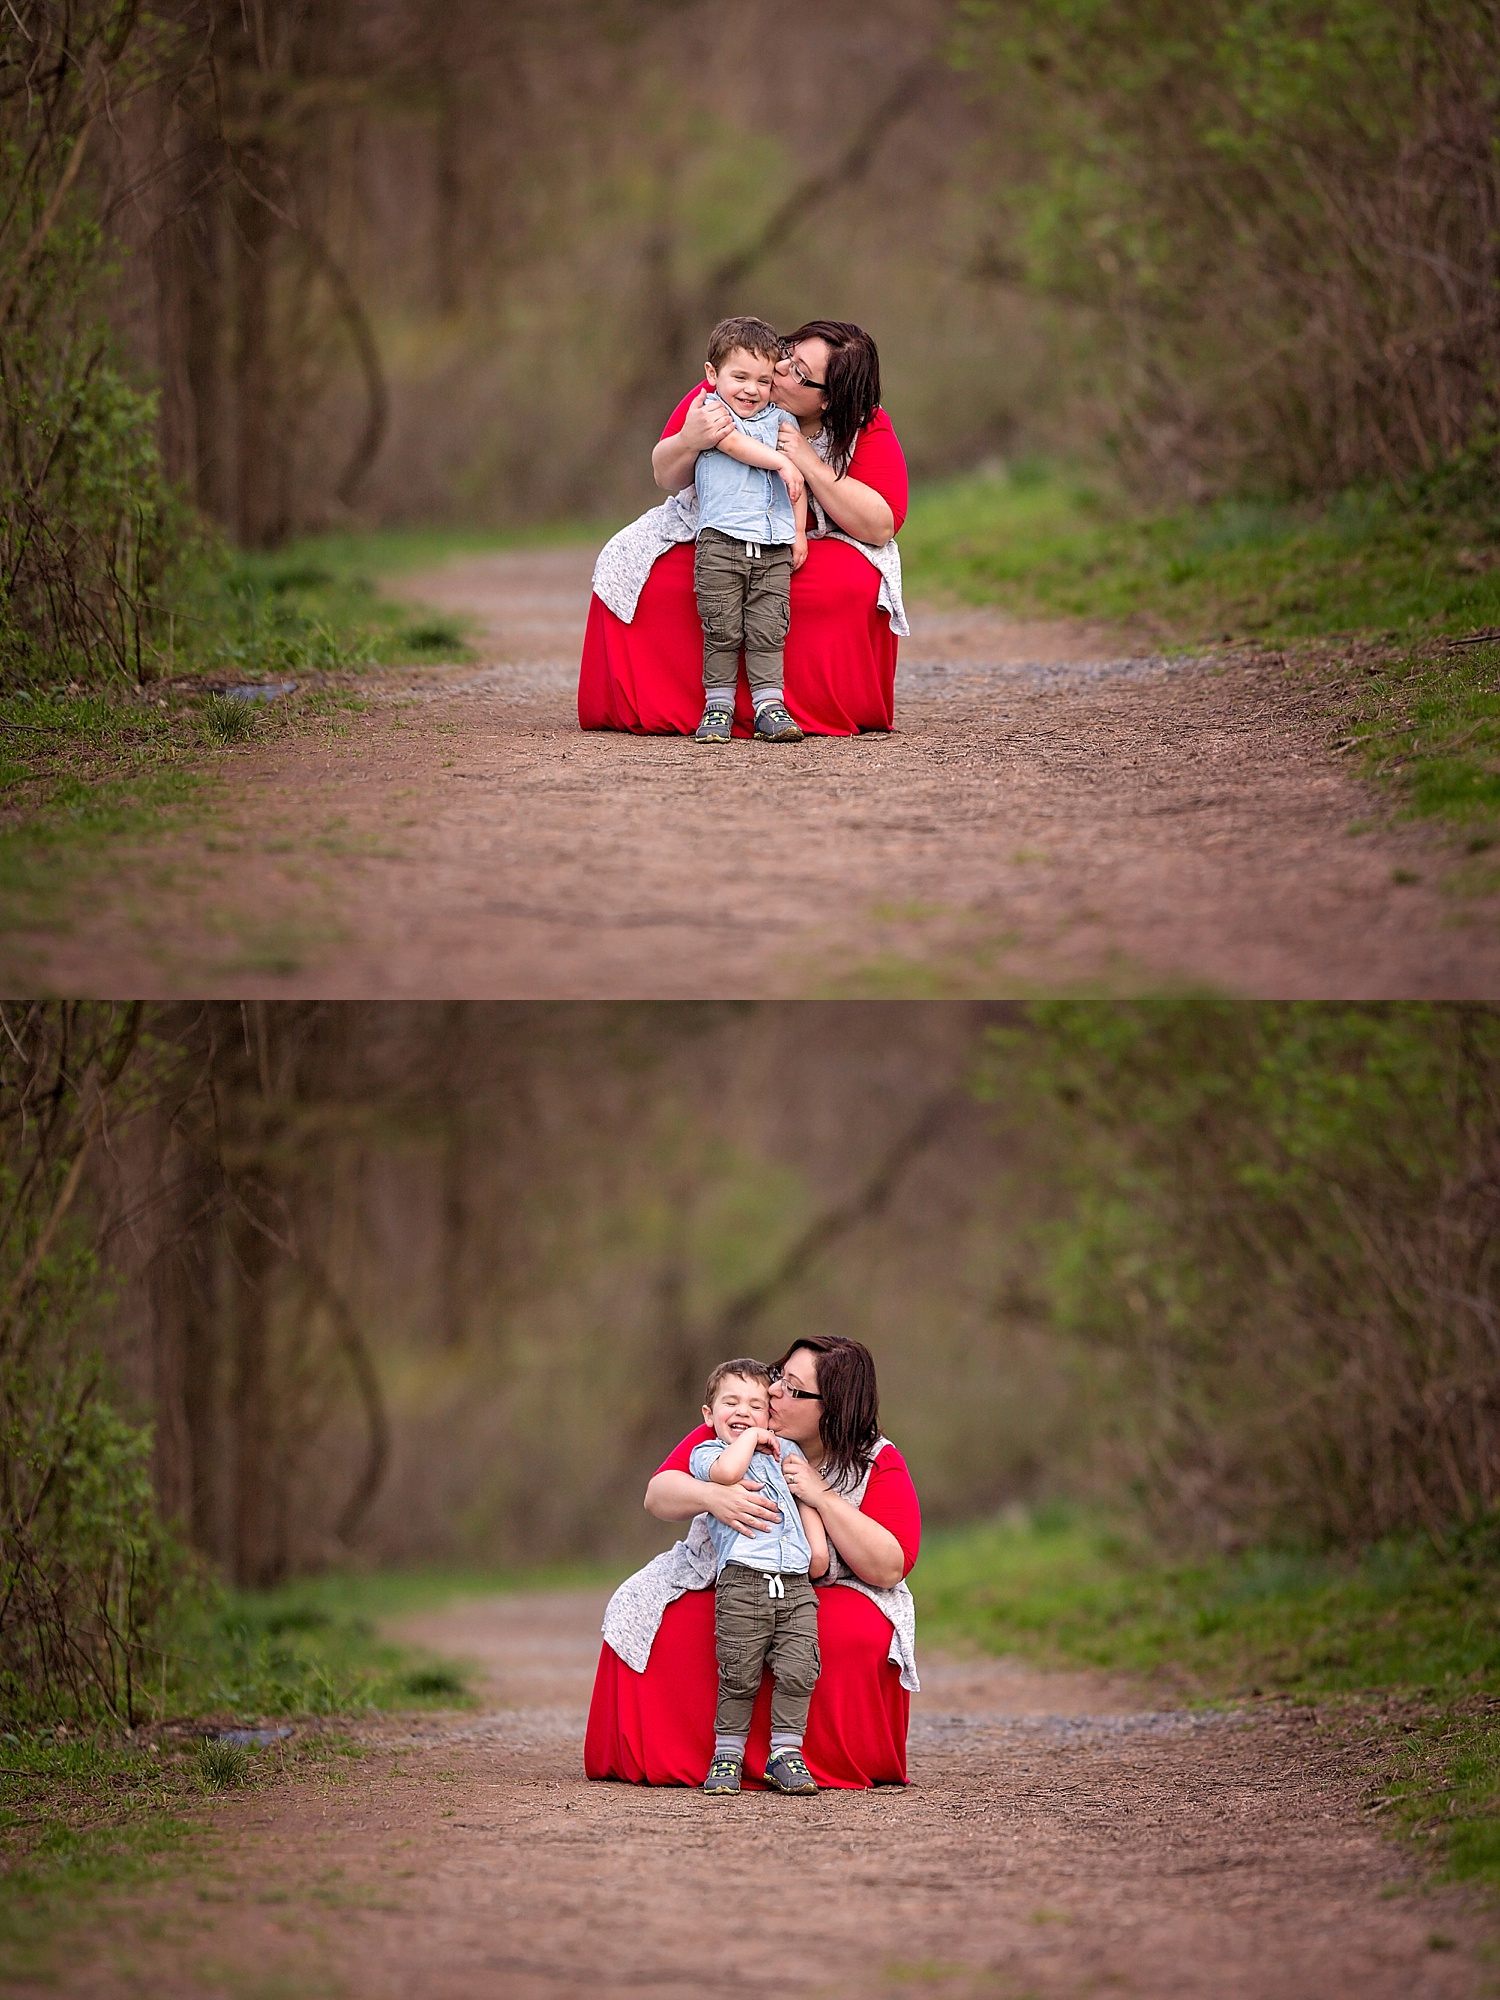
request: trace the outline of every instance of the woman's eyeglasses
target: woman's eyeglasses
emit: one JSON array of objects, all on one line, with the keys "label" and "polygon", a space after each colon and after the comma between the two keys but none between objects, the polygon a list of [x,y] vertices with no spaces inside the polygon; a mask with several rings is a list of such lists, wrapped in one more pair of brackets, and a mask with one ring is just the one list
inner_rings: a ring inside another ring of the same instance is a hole
[{"label": "woman's eyeglasses", "polygon": [[797,1387],[788,1382],[779,1370],[772,1370],[770,1379],[772,1391],[778,1390],[785,1395],[798,1400],[821,1400],[817,1394]]},{"label": "woman's eyeglasses", "polygon": [[825,391],[827,387],[826,382],[818,382],[807,376],[800,363],[795,360],[789,360],[787,364],[790,372],[799,385],[805,388],[820,391]]}]

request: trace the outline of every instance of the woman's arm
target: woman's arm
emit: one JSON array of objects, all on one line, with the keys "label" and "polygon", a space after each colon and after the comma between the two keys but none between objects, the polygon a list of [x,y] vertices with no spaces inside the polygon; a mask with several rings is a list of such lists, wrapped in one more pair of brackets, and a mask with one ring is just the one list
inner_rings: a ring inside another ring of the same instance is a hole
[{"label": "woman's arm", "polygon": [[723,1487],[681,1471],[663,1470],[654,1475],[647,1485],[644,1502],[646,1511],[664,1522],[686,1521],[705,1511],[740,1534],[755,1535],[778,1523],[781,1515],[774,1501],[767,1499],[757,1482],[746,1482],[730,1487]]},{"label": "woman's arm", "polygon": [[835,1492],[803,1458],[789,1458],[782,1464],[785,1478],[796,1499],[819,1511],[828,1539],[846,1564],[865,1583],[876,1589],[893,1588],[905,1574],[905,1556],[897,1537]]},{"label": "woman's arm", "polygon": [[735,427],[727,407],[717,401],[706,406],[707,388],[706,384],[696,395],[689,407],[680,430],[659,440],[652,453],[652,467],[655,484],[663,490],[673,494],[692,485],[697,456],[702,451],[716,448]]},{"label": "woman's arm", "polygon": [[846,475],[839,479],[794,424],[781,425],[780,448],[802,473],[808,487],[835,525],[857,540],[881,547],[895,534],[895,519],[890,505],[875,489]]},{"label": "woman's arm", "polygon": [[800,1520],[809,1545],[810,1555],[809,1577],[815,1580],[825,1575],[829,1567],[829,1551],[827,1538],[821,1518],[816,1509],[805,1503],[798,1502],[798,1509]]}]

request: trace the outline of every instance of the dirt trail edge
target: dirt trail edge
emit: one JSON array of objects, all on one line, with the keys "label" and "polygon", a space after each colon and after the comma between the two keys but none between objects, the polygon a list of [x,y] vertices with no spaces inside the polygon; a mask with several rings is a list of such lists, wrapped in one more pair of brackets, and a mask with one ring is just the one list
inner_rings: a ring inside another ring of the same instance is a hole
[{"label": "dirt trail edge", "polygon": [[131,1914],[93,1936],[45,1990],[55,1995],[351,1995],[366,2000],[529,2000],[741,1990],[845,2000],[867,1995],[1057,1996],[1115,1992],[1237,2000],[1437,2000],[1483,1991],[1479,1905],[1456,1890],[1422,1890],[1405,1855],[1361,1816],[1362,1783],[1332,1739],[1306,1714],[1204,1716],[1143,1706],[1139,1690],[1091,1674],[1042,1675],[1003,1662],[925,1657],[913,1710],[910,1787],[791,1800],[760,1793],[711,1802],[695,1792],[585,1782],[580,1749],[604,1595],[601,1591],[475,1600],[404,1626],[402,1635],[468,1657],[482,1669],[481,1712],[385,1723],[364,1733],[365,1755],[342,1778],[225,1802],[212,1887],[180,1883],[141,1893]]},{"label": "dirt trail edge", "polygon": [[1240,654],[1186,663],[1139,657],[1139,642],[1082,624],[1020,624],[989,612],[917,605],[900,660],[895,735],[706,749],[681,738],[578,732],[573,701],[593,552],[577,548],[468,558],[401,584],[410,595],[478,620],[483,665],[370,675],[364,712],[227,752],[219,823],[155,845],[76,913],[68,935],[10,939],[9,990],[141,995],[642,998],[1127,991],[1197,983],[1240,995],[1303,997],[1476,997],[1500,992],[1500,923],[1493,901],[1459,902],[1441,888],[1455,861],[1429,830],[1380,826],[1381,805],[1328,754],[1326,703],[1275,660]]}]

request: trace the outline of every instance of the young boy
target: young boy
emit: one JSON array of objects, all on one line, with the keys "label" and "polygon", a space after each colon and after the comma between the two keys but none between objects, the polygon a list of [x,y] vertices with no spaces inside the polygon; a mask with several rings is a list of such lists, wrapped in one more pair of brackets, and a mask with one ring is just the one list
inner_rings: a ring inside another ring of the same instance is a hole
[{"label": "young boy", "polygon": [[715,449],[698,454],[695,471],[699,516],[694,571],[697,604],[704,631],[705,710],[695,741],[726,744],[731,738],[739,653],[744,648],[758,741],[802,741],[802,733],[783,702],[783,647],[789,624],[790,577],[807,558],[805,484],[800,473],[776,448],[781,423],[795,421],[771,404],[775,367],[781,356],[781,342],[769,324],[750,316],[721,320],[710,336],[705,374],[716,400],[728,410],[736,426]]},{"label": "young boy", "polygon": [[720,1363],[709,1377],[703,1416],[716,1435],[692,1450],[689,1467],[696,1477],[731,1486],[750,1476],[781,1509],[779,1525],[746,1536],[710,1517],[709,1528],[720,1557],[714,1604],[719,1687],[713,1759],[703,1790],[714,1795],[741,1790],[741,1769],[754,1703],[768,1659],[774,1676],[767,1782],[783,1793],[809,1794],[817,1789],[801,1753],[810,1697],[818,1677],[817,1606],[811,1577],[825,1574],[829,1565],[827,1537],[819,1513],[793,1498],[781,1468],[789,1456],[803,1457],[797,1446],[769,1431],[770,1375],[765,1365],[747,1358]]}]

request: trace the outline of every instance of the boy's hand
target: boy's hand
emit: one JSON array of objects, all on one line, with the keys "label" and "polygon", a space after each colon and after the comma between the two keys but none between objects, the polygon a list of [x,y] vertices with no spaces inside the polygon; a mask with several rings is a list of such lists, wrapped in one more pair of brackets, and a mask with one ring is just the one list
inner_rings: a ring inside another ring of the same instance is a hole
[{"label": "boy's hand", "polygon": [[805,492],[805,482],[801,473],[796,467],[788,463],[779,469],[790,500],[794,505],[804,498]]},{"label": "boy's hand", "polygon": [[808,539],[805,534],[799,534],[794,539],[792,546],[792,569],[794,573],[800,569],[808,558]]},{"label": "boy's hand", "polygon": [[781,1441],[778,1435],[767,1428],[757,1427],[755,1434],[757,1450],[764,1450],[779,1461],[781,1454]]}]

